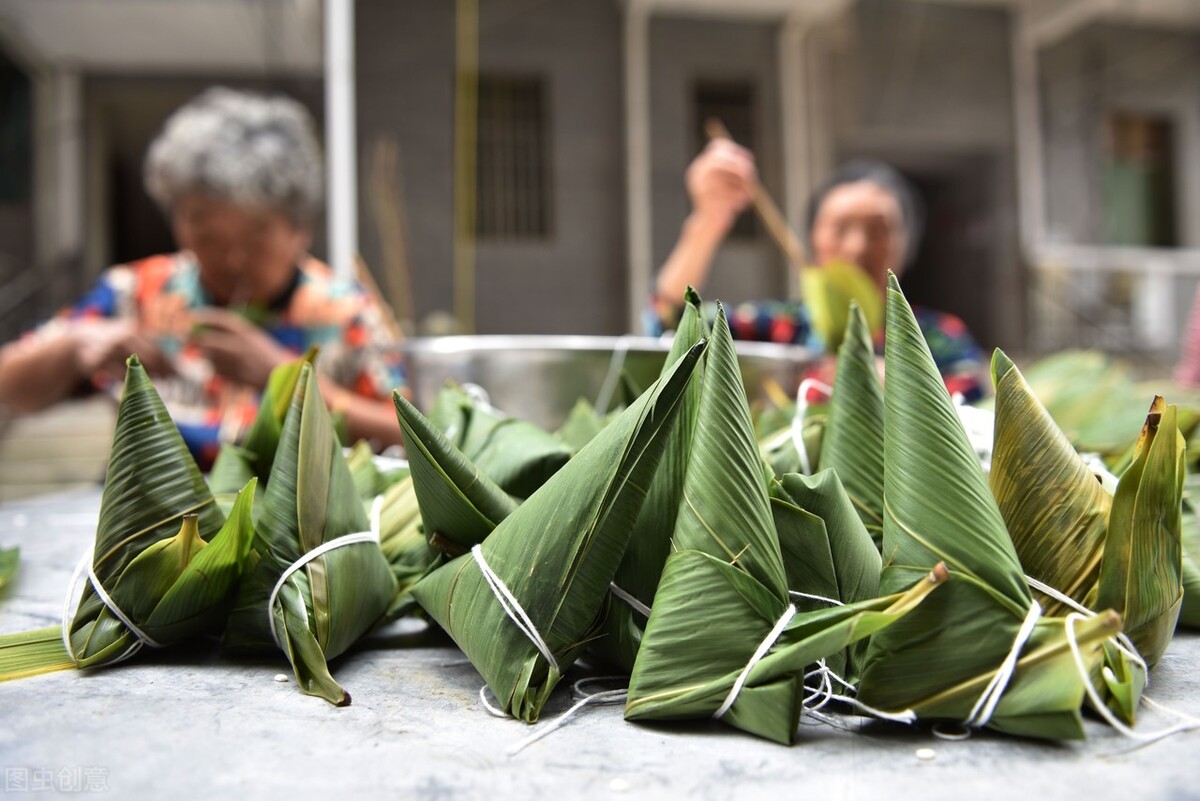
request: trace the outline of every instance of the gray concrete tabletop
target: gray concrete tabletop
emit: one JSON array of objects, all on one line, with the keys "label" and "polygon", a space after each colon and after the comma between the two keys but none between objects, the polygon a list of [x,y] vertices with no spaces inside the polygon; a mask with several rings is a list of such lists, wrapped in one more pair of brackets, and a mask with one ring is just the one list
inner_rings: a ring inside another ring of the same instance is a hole
[{"label": "gray concrete tabletop", "polygon": [[[340,709],[297,691],[285,658],[230,660],[211,642],[140,654],[117,667],[84,672],[65,671],[0,684],[0,794],[13,798],[89,795],[125,798],[339,799],[381,796],[410,799],[596,798],[601,799],[681,798],[942,799],[1200,799],[1200,730],[1179,734],[1148,745],[1125,738],[1097,721],[1089,721],[1087,742],[1048,743],[979,732],[966,741],[943,741],[922,724],[913,728],[846,717],[842,728],[803,722],[796,746],[783,747],[714,723],[643,725],[623,722],[620,705],[586,707],[560,728],[514,755],[509,750],[536,729],[488,714],[478,698],[482,680],[450,640],[414,621],[402,621],[376,634],[333,664],[334,675],[353,696],[353,704]],[[0,505],[0,547],[21,546],[20,568],[12,583],[0,593],[0,634],[53,625],[59,622],[71,572],[94,535],[100,491],[91,489]],[[1152,675],[1148,695],[1175,712],[1200,718],[1200,636],[1181,631]],[[1179,722],[1172,713],[1143,705],[1137,731],[1148,733]],[[545,709],[543,721],[551,721],[573,703],[566,681]]]}]

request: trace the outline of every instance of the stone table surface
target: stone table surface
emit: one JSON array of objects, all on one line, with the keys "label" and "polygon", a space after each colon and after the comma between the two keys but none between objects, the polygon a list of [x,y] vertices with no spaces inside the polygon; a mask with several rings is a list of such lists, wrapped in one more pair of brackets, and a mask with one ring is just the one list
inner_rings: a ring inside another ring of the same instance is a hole
[{"label": "stone table surface", "polygon": [[[775,745],[713,722],[650,726],[623,722],[620,706],[588,706],[555,732],[511,756],[508,751],[533,730],[524,723],[490,716],[479,702],[481,679],[450,640],[409,620],[375,634],[362,647],[332,664],[334,675],[353,696],[353,705],[340,709],[298,692],[284,658],[234,662],[210,643],[142,654],[117,667],[87,672],[66,671],[0,684],[0,794],[10,798],[105,795],[118,798],[342,799],[383,796],[410,799],[666,798],[947,799],[1200,799],[1200,732],[1183,733],[1146,746],[1125,738],[1098,722],[1088,721],[1088,742],[1055,744],[978,732],[967,741],[940,741],[928,729],[844,718],[845,729],[805,722],[795,747]],[[0,505],[0,547],[20,545],[22,562],[13,583],[0,592],[0,634],[57,624],[73,567],[92,540],[99,504],[98,488]],[[1179,633],[1151,678],[1148,695],[1175,711],[1200,718],[1200,635]],[[1178,721],[1165,711],[1143,707],[1137,731],[1151,732]],[[566,681],[542,715],[548,722],[572,704]]]}]

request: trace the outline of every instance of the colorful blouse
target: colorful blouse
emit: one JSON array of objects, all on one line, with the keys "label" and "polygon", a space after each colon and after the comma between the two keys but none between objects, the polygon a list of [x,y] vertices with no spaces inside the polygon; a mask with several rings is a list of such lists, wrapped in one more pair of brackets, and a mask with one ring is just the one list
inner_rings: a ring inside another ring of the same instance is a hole
[{"label": "colorful blouse", "polygon": [[[976,375],[983,358],[982,351],[960,318],[950,314],[920,307],[913,307],[914,316],[949,391],[953,394],[960,394],[968,403],[982,396],[982,388]],[[794,300],[761,300],[737,304],[727,309],[727,318],[734,339],[771,342],[806,346],[816,351],[824,351],[824,344],[811,326],[807,309],[802,302]],[[656,337],[677,325],[683,308],[655,299],[647,316],[648,333]],[[715,303],[705,303],[703,313],[710,323],[716,318]],[[877,352],[883,352],[883,339],[881,334],[875,343]]]},{"label": "colorful blouse", "polygon": [[[198,264],[189,252],[155,256],[107,270],[87,295],[37,330],[33,336],[46,335],[76,319],[137,318],[145,334],[155,337],[164,355],[172,362],[176,375],[155,379],[155,386],[201,467],[210,466],[221,442],[236,442],[257,414],[258,391],[221,377],[189,341],[190,325],[188,310],[216,305],[201,285]],[[383,400],[406,382],[398,348],[384,325],[380,307],[358,284],[336,278],[326,265],[310,257],[298,267],[293,283],[271,304],[231,309],[255,324],[291,352],[301,356],[310,346],[319,346],[317,369],[339,384],[365,397]],[[99,387],[116,392],[120,387]]]}]

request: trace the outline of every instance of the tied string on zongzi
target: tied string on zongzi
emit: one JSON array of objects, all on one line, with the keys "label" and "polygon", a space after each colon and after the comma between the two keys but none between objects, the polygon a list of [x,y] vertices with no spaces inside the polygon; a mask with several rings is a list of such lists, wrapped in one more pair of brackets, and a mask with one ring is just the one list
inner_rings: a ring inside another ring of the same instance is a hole
[{"label": "tied string on zongzi", "polygon": [[1011,647],[1010,651],[983,692],[963,724],[967,727],[983,727],[990,721],[994,712],[1014,673],[1020,654],[1033,632],[1036,624],[1042,615],[1042,607],[1037,601],[1033,601]]},{"label": "tied string on zongzi", "polygon": [[637,612],[648,618],[651,613],[651,608],[642,602],[634,596],[619,586],[614,582],[610,582],[609,588],[612,594],[625,603],[632,609]]},{"label": "tied string on zongzi", "polygon": [[782,634],[787,625],[795,615],[798,609],[790,603],[773,628],[759,645],[735,681],[733,686],[722,704],[713,715],[714,719],[719,720],[726,714],[736,701],[751,671],[761,660]]},{"label": "tied string on zongzi", "polygon": [[135,640],[126,651],[109,664],[115,664],[131,658],[145,645],[155,648],[163,648],[163,644],[158,642],[147,634],[122,611],[117,603],[112,599],[95,573],[93,561],[93,549],[89,548],[82,556],[71,578],[62,614],[62,636],[64,645],[68,654],[73,661],[78,661],[71,641],[70,632],[74,591],[86,571],[88,580],[97,596],[104,605],[134,636]]},{"label": "tied string on zongzi", "polygon": [[[826,661],[823,657],[817,661],[815,669],[804,674],[804,679],[806,686],[810,679],[818,679],[819,685],[814,688],[808,688],[802,704],[803,712],[823,723],[841,728],[831,717],[822,714],[821,710],[832,701],[856,708],[870,716],[878,719],[907,724],[915,723],[918,715],[910,709],[897,713],[890,713],[864,704],[853,697],[835,692],[832,686],[835,682],[848,691],[857,692],[857,687],[846,680],[828,666]],[[789,597],[811,600],[834,606],[845,606],[842,601],[824,596],[789,589]]]},{"label": "tied string on zongzi", "polygon": [[491,568],[483,556],[480,543],[471,548],[472,556],[493,594],[507,615],[549,663],[552,668],[559,674],[563,672],[560,668],[551,650],[522,606],[503,581]]},{"label": "tied string on zongzi", "polygon": [[1093,684],[1080,651],[1074,624],[1090,616],[1077,612],[1071,612],[1066,616],[1064,625],[1067,642],[1080,675],[1083,680],[1083,686],[1095,710],[1103,719],[1124,736],[1145,744],[1151,743],[1175,734],[1200,728],[1200,720],[1153,702],[1143,695],[1143,699],[1185,721],[1153,733],[1136,732],[1120,720],[1109,710]]},{"label": "tied string on zongzi", "polygon": [[1033,633],[1036,624],[1042,615],[1042,608],[1037,601],[1033,601],[1013,641],[1012,647],[993,675],[968,715],[961,723],[962,731],[952,731],[941,725],[935,725],[932,730],[936,737],[946,740],[964,740],[970,738],[972,729],[985,727],[991,719],[1015,671],[1021,652]]},{"label": "tied string on zongzi", "polygon": [[[534,732],[507,749],[508,756],[514,756],[528,746],[552,733],[566,724],[572,717],[586,706],[597,705],[624,704],[628,697],[628,687],[588,692],[584,688],[592,683],[625,681],[625,676],[600,676],[581,679],[572,684],[572,696],[577,701],[555,720],[540,727]],[[481,692],[481,698],[488,709],[494,716],[509,717],[506,713],[493,707],[484,695],[485,687]]]},{"label": "tied string on zongzi", "polygon": [[[1075,610],[1067,615],[1064,622],[1066,639],[1086,692],[1096,712],[1108,723],[1125,737],[1147,744],[1160,740],[1172,735],[1200,728],[1200,720],[1163,705],[1144,695],[1140,698],[1146,703],[1184,721],[1155,732],[1146,733],[1136,732],[1113,714],[1102,700],[1084,664],[1075,629],[1075,623],[1097,614],[1055,588],[1026,574],[1025,579],[1029,586]],[[1121,632],[1114,639],[1114,644],[1117,649],[1139,665],[1149,682],[1149,673],[1145,662],[1127,635]]]},{"label": "tied string on zongzi", "polygon": [[371,521],[371,530],[347,534],[324,543],[304,554],[285,569],[274,585],[265,608],[272,637],[277,646],[284,650],[283,641],[279,635],[274,615],[272,611],[279,594],[288,579],[296,572],[317,558],[339,548],[362,543],[372,543],[378,548],[381,498],[377,498],[372,508]]}]

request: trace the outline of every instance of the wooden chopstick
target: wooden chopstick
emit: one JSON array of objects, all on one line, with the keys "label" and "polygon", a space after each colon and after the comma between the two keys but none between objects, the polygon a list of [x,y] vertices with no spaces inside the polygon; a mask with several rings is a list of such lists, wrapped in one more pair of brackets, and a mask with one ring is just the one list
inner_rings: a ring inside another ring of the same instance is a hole
[{"label": "wooden chopstick", "polygon": [[[809,263],[802,241],[788,223],[776,204],[762,184],[756,182],[752,202],[755,210],[773,240],[790,262],[800,269],[804,269]],[[715,118],[709,118],[705,124],[705,131],[710,140],[719,138],[732,139],[728,131],[721,121]]]}]

